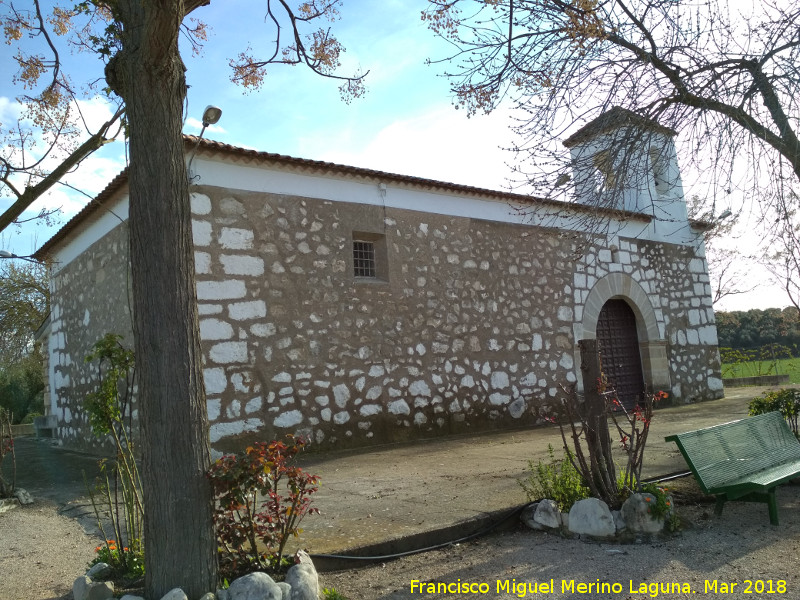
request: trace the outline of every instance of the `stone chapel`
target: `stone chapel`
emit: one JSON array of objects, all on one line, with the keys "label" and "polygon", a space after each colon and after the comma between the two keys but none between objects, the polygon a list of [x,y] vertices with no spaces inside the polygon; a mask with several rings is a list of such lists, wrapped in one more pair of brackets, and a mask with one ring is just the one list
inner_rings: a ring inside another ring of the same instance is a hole
[{"label": "stone chapel", "polygon": [[[716,330],[702,236],[711,224],[688,219],[673,141],[676,133],[621,109],[613,109],[565,140],[574,162],[572,180],[579,202],[564,202],[268,153],[187,136],[187,162],[193,153],[191,199],[197,292],[211,443],[217,453],[292,433],[304,434],[317,446],[339,448],[536,425],[571,384],[583,389],[578,341],[596,338],[605,372],[629,407],[646,390],[664,390],[679,404],[723,396]],[[81,403],[94,382],[84,359],[96,341],[108,332],[122,333],[132,347],[128,274],[127,175],[124,171],[35,254],[51,266],[51,316],[41,331],[47,358],[46,408],[53,435],[66,445],[97,448]]]}]

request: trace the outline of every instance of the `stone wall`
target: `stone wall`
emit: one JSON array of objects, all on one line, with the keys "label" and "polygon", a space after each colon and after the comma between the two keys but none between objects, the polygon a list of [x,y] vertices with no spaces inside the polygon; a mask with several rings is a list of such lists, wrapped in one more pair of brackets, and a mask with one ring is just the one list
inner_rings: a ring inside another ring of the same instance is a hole
[{"label": "stone wall", "polygon": [[80,256],[65,266],[55,265],[55,272],[51,279],[51,332],[49,342],[49,358],[52,375],[53,392],[56,396],[56,408],[57,428],[55,435],[66,444],[90,451],[99,451],[107,441],[92,435],[86,415],[82,408],[85,395],[96,388],[96,365],[87,365],[84,360],[96,342],[107,333],[117,333],[124,336],[126,346],[132,347],[131,320],[130,312],[127,225],[121,224],[95,243]]},{"label": "stone wall", "polygon": [[[212,443],[224,448],[225,437],[251,433],[266,439],[297,429],[322,445],[381,443],[411,438],[535,423],[539,418],[536,399],[554,399],[562,385],[575,381],[571,335],[573,317],[571,244],[551,231],[483,221],[277,195],[234,194],[218,189],[205,189],[193,197],[194,224],[201,333],[207,344],[206,378]],[[358,280],[353,276],[352,247],[353,235],[370,235],[386,248],[385,271],[375,280]]]},{"label": "stone wall", "polygon": [[[723,392],[715,322],[706,262],[693,247],[626,238],[613,239],[611,245],[603,237],[587,240],[575,270],[575,302],[576,322],[586,321],[584,312],[590,293],[604,280],[624,280],[614,274],[627,275],[628,287],[624,284],[602,297],[601,303],[610,297],[624,296],[638,314],[645,382],[650,389],[670,392],[675,400],[686,403],[723,397]],[[585,323],[584,336],[594,337],[594,323]]]},{"label": "stone wall", "polygon": [[[591,328],[588,319],[599,288],[624,280],[643,320],[643,346],[657,348],[647,365],[682,402],[720,396],[719,365],[705,263],[691,247],[559,232],[552,229],[286,195],[246,192],[207,186],[195,188],[192,204],[198,301],[212,446],[218,451],[233,450],[256,439],[269,440],[294,431],[305,435],[320,447],[347,447],[536,424],[546,417],[563,388],[577,382],[576,343]],[[70,443],[96,448],[79,404],[92,382],[83,358],[97,339],[110,331],[131,335],[127,296],[127,228],[120,225],[55,275],[51,354],[59,406],[59,436]],[[353,277],[353,238],[370,240],[376,245],[378,272],[375,279]]]}]

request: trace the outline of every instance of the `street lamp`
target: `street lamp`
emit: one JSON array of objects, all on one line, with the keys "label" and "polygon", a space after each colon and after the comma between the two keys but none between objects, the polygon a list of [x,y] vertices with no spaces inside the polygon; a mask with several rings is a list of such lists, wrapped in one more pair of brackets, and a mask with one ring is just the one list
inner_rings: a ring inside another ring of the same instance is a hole
[{"label": "street lamp", "polygon": [[210,125],[216,124],[222,116],[222,109],[213,105],[209,105],[203,110],[202,121],[202,128],[197,140],[197,142],[193,150],[187,168],[190,184],[194,177],[191,171],[191,166],[195,156],[198,147],[206,129]]},{"label": "street lamp", "polygon": [[37,263],[41,262],[35,259],[30,256],[20,256],[6,250],[0,250],[0,259],[17,259],[24,260],[30,262]]}]

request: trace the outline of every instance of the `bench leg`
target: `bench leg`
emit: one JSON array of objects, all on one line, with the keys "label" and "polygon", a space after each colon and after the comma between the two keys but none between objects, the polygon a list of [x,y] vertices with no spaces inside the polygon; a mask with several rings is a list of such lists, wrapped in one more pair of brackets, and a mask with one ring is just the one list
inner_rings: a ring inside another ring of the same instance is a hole
[{"label": "bench leg", "polygon": [[768,503],[770,522],[773,526],[779,526],[777,503],[776,492],[776,488],[772,488],[767,492],[768,498],[767,503]]},{"label": "bench leg", "polygon": [[717,516],[721,516],[726,499],[726,495],[717,495],[716,498],[715,513]]}]

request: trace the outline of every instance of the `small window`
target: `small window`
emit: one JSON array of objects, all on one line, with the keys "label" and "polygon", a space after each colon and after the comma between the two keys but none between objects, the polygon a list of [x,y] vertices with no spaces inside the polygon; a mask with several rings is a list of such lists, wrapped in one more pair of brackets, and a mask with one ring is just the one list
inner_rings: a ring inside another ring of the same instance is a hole
[{"label": "small window", "polygon": [[654,186],[658,195],[664,194],[669,189],[669,185],[667,171],[668,167],[664,149],[660,150],[652,147],[649,152]]},{"label": "small window", "polygon": [[353,253],[354,277],[361,277],[374,278],[377,276],[375,252],[375,244],[371,241],[354,240],[353,245]]},{"label": "small window", "polygon": [[367,281],[388,282],[388,266],[386,240],[383,234],[368,232],[361,232],[353,231],[352,236],[352,244],[353,274],[355,279],[361,281]]},{"label": "small window", "polygon": [[614,169],[613,158],[609,150],[603,150],[592,157],[593,165],[595,169],[595,190],[598,192],[614,189],[617,185],[617,178]]}]

